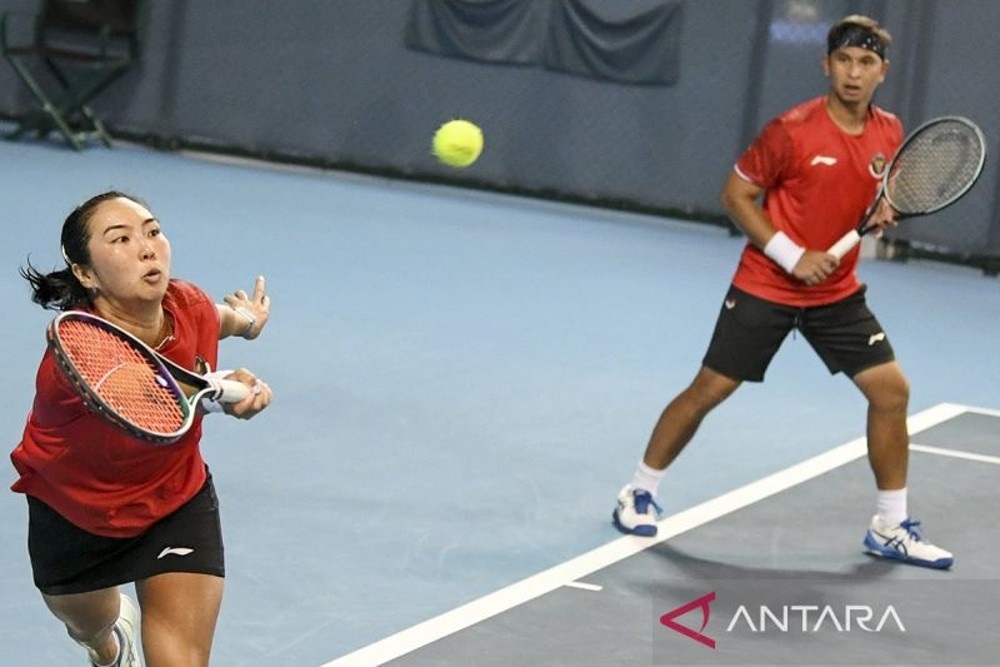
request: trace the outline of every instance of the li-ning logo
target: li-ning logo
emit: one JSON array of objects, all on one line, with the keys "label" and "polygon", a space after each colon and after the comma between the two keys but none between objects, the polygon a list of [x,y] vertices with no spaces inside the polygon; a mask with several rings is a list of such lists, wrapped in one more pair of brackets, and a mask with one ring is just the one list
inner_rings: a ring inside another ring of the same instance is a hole
[{"label": "li-ning logo", "polygon": [[886,335],[884,332],[880,332],[870,336],[868,342],[868,346],[873,346],[877,342],[885,341]]},{"label": "li-ning logo", "polygon": [[193,553],[193,549],[185,547],[167,547],[160,552],[156,559],[161,559],[169,555],[186,556]]},{"label": "li-ning logo", "polygon": [[820,164],[827,166],[834,166],[837,162],[837,158],[829,156],[821,155],[815,155],[809,165],[814,166]]},{"label": "li-ning logo", "polygon": [[[717,594],[713,591],[665,614],[660,617],[660,623],[667,627],[696,641],[710,648],[715,649],[716,641],[703,633],[710,619],[710,603],[715,600]],[[702,612],[702,621],[701,628],[697,631],[678,623],[674,619],[691,611],[699,607]]]}]

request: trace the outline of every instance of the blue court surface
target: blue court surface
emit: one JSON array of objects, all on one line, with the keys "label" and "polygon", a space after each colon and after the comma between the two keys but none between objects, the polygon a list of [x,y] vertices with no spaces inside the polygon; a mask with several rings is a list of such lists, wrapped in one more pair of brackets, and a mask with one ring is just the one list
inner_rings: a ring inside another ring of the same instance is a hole
[{"label": "blue court surface", "polygon": [[[704,665],[703,645],[675,631],[660,635],[659,616],[714,590],[719,598],[706,632],[717,640],[716,660],[738,639],[718,625],[728,612],[725,579],[831,579],[853,587],[863,581],[927,580],[934,586],[994,586],[996,531],[988,518],[996,485],[997,331],[1000,283],[971,269],[927,262],[863,262],[869,297],[912,383],[913,447],[910,504],[933,540],[956,552],[957,564],[949,574],[888,566],[861,555],[860,542],[874,506],[874,485],[862,457],[866,404],[848,380],[829,376],[802,337],[788,338],[762,385],[745,386],[710,417],[661,485],[665,540],[653,544],[618,536],[609,523],[617,491],[630,477],[661,408],[692,379],[744,241],[708,225],[441,186],[157,152],[126,145],[74,154],[57,144],[0,142],[5,185],[0,211],[6,233],[0,252],[0,301],[9,322],[0,354],[6,377],[0,416],[9,450],[20,437],[50,314],[33,305],[16,270],[28,260],[43,269],[58,267],[60,223],[76,203],[109,188],[131,191],[146,199],[173,244],[173,275],[194,281],[219,299],[264,274],[273,303],[273,319],[259,341],[224,341],[220,357],[227,366],[247,366],[269,382],[277,397],[270,410],[249,422],[210,417],[203,444],[222,503],[228,574],[212,664],[225,667],[409,664],[509,664],[582,665],[671,664],[671,654]],[[32,651],[32,665],[80,665],[82,654],[47,611],[32,585],[25,544],[26,508],[23,498],[9,492],[0,507],[3,554],[0,642]],[[781,644],[759,660],[790,665]],[[926,655],[955,648],[951,640],[936,636]],[[17,651],[6,651],[0,664],[24,664]],[[697,612],[677,621],[698,628]],[[891,664],[878,652],[867,664]],[[899,608],[904,623],[920,615]]]}]

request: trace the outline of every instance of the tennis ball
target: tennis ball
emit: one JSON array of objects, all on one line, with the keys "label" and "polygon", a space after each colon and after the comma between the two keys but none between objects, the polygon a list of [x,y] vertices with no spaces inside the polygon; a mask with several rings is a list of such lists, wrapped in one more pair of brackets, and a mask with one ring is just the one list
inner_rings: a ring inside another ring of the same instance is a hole
[{"label": "tennis ball", "polygon": [[433,137],[432,148],[434,155],[443,163],[452,167],[462,168],[470,166],[477,160],[483,150],[483,134],[481,129],[472,122],[461,119],[456,119],[445,123],[438,128]]}]

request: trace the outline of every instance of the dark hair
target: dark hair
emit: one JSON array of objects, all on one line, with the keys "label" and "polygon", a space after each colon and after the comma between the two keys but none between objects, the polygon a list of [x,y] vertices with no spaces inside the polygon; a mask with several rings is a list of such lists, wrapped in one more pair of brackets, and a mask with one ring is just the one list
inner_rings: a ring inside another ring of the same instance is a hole
[{"label": "dark hair", "polygon": [[870,50],[885,61],[892,39],[890,33],[875,20],[867,16],[854,14],[844,18],[832,26],[828,33],[827,42],[827,51],[828,55],[837,49],[848,46],[856,46]]},{"label": "dark hair", "polygon": [[64,221],[61,232],[61,253],[68,267],[45,274],[39,271],[27,260],[27,267],[19,270],[20,275],[29,282],[32,292],[32,301],[47,309],[58,310],[67,310],[91,305],[92,301],[89,292],[78,280],[71,268],[73,264],[89,265],[91,260],[87,246],[90,238],[89,222],[99,205],[108,200],[119,198],[125,198],[145,206],[144,202],[135,196],[118,191],[108,191],[92,197],[75,208]]}]

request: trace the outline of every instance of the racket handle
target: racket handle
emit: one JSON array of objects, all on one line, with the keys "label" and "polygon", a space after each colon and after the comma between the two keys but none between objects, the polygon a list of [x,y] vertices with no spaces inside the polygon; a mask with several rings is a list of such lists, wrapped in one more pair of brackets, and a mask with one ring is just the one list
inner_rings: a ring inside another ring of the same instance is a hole
[{"label": "racket handle", "polygon": [[221,403],[236,403],[245,399],[251,392],[249,388],[244,384],[240,382],[232,380],[217,380],[218,385],[221,392],[216,400]]},{"label": "racket handle", "polygon": [[833,245],[827,252],[833,255],[839,260],[857,245],[861,241],[861,236],[857,230],[851,230]]},{"label": "racket handle", "polygon": [[204,390],[200,403],[203,410],[207,413],[223,412],[223,404],[230,404],[239,402],[252,393],[244,384],[236,381],[206,378],[209,386]]}]

